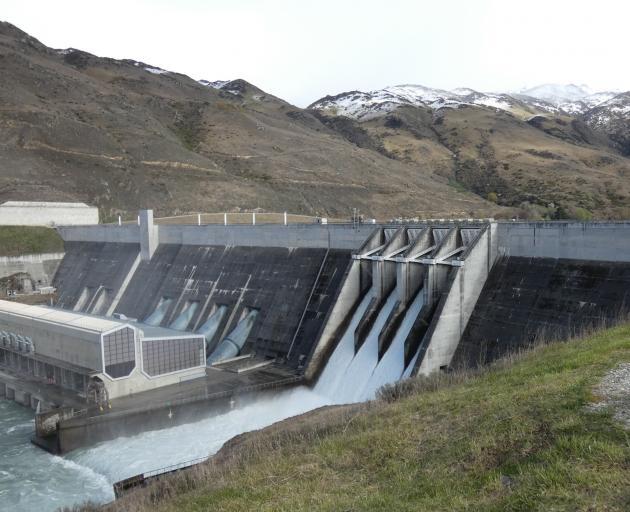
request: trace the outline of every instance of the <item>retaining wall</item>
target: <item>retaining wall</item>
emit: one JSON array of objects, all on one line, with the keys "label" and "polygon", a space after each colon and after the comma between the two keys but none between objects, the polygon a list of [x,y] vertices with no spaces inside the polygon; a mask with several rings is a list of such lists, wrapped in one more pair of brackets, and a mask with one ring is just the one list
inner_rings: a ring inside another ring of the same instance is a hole
[{"label": "retaining wall", "polygon": [[554,258],[599,261],[630,261],[630,222],[517,222],[513,223],[498,223],[498,230],[499,252],[503,255],[521,257]]}]

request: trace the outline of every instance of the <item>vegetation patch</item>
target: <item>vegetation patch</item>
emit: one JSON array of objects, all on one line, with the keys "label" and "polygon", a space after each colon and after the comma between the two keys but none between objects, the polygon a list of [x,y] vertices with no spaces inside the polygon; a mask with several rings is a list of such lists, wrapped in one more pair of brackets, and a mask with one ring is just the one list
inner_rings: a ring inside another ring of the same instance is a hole
[{"label": "vegetation patch", "polygon": [[57,232],[52,228],[33,226],[0,226],[0,256],[16,256],[29,254],[55,253],[64,251],[64,246],[63,241]]}]

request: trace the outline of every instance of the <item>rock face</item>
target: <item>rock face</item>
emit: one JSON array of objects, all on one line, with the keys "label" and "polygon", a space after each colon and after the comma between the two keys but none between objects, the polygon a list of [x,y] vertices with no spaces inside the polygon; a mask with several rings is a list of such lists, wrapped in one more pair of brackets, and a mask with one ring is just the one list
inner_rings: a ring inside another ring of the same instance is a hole
[{"label": "rock face", "polygon": [[348,218],[354,206],[367,216],[422,215],[431,217],[491,215],[498,207],[473,194],[458,192],[429,167],[410,166],[369,148],[357,146],[313,115],[261,90],[243,80],[200,82],[181,74],[137,61],[103,58],[75,49],[54,50],[9,24],[0,23],[0,202],[7,200],[81,201],[99,206],[102,220],[112,220],[120,212],[134,218],[138,208],[152,207],[158,216],[188,212],[262,208],[268,211],[287,211]]}]

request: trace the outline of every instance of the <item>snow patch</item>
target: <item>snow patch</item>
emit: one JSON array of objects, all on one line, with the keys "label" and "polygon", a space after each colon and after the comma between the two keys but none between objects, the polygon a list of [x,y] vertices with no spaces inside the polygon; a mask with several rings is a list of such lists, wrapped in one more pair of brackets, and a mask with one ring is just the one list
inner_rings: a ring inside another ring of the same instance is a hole
[{"label": "snow patch", "polygon": [[149,72],[153,74],[159,75],[164,74],[168,74],[169,72],[160,68],[153,67],[147,66],[148,67],[144,67],[144,70]]}]

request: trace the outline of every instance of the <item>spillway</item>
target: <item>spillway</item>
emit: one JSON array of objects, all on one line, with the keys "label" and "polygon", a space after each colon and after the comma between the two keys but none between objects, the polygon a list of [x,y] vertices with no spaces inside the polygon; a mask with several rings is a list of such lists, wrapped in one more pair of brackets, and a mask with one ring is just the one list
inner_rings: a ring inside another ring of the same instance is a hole
[{"label": "spillway", "polygon": [[354,313],[344,333],[330,357],[319,378],[315,386],[315,392],[323,396],[333,397],[355,355],[354,334],[356,327],[363,316],[372,298],[371,291],[368,291]]},{"label": "spillway", "polygon": [[[365,400],[374,398],[378,389],[383,386],[397,381],[401,379],[405,371],[405,342],[410,331],[424,304],[424,296],[421,289],[412,303],[405,313],[404,319],[398,329],[390,347],[385,353],[380,361],[372,373],[366,385],[363,390],[360,399]],[[413,368],[415,358],[409,365],[409,373]]]},{"label": "spillway", "polygon": [[373,325],[358,352],[354,353],[354,332],[370,301],[372,296],[366,295],[345,332],[336,349],[321,375],[315,388],[316,392],[324,395],[336,403],[349,403],[362,401],[366,393],[366,388],[371,377],[378,364],[378,336],[396,304],[396,294],[392,292],[381,308]]}]

